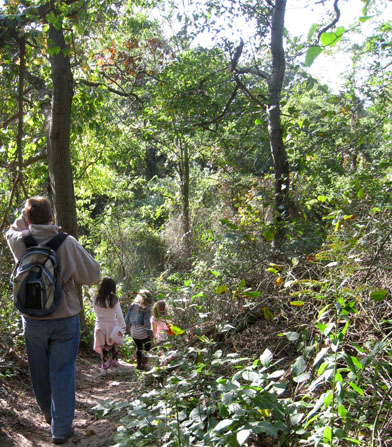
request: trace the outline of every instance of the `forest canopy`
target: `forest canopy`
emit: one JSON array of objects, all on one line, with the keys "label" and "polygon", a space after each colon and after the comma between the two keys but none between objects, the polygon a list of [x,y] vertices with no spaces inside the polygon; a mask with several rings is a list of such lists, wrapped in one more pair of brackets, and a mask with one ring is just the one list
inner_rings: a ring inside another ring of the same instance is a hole
[{"label": "forest canopy", "polygon": [[[141,405],[158,424],[151,424],[142,417],[138,405],[131,405],[115,440],[117,446],[135,445],[250,446],[392,446],[391,392],[392,386],[390,277],[391,261],[392,23],[387,17],[392,5],[387,0],[354,2],[343,0],[323,2],[309,0],[179,1],[7,0],[0,3],[0,197],[1,255],[0,382],[18,374],[17,368],[4,366],[11,348],[22,356],[23,336],[19,316],[12,303],[9,277],[14,265],[4,235],[28,197],[43,194],[51,199],[56,224],[77,238],[100,264],[103,274],[115,278],[126,311],[126,293],[145,287],[170,303],[174,324],[186,333],[172,337],[167,349],[176,353],[172,365],[157,366],[151,377],[166,386],[147,397],[140,393]],[[83,289],[83,342],[91,345],[94,315],[91,310],[92,290]],[[333,62],[320,77],[316,72],[319,62],[336,60],[345,54],[346,73],[335,73]],[[298,10],[311,22],[296,33],[289,24]],[[132,359],[132,348],[125,355]]]}]

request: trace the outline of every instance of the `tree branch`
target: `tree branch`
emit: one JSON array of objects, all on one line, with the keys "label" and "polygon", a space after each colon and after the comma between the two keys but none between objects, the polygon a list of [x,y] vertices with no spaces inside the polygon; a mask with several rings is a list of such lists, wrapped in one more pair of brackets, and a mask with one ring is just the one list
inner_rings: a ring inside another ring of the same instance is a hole
[{"label": "tree branch", "polygon": [[329,30],[331,28],[339,21],[341,13],[338,7],[338,1],[340,0],[335,0],[334,3],[334,8],[336,15],[335,19],[329,24],[319,31],[318,36],[318,42],[320,39],[322,34]]},{"label": "tree branch", "polygon": [[137,95],[131,92],[127,92],[119,90],[113,88],[108,86],[107,84],[100,82],[92,82],[85,80],[81,79],[77,81],[76,82],[76,83],[83,84],[87,86],[96,88],[99,87],[103,86],[110,92],[123,97],[132,97],[136,99],[137,101],[142,102],[141,98]]},{"label": "tree branch", "polygon": [[262,107],[265,107],[266,103],[268,103],[268,99],[264,95],[260,94],[261,98],[265,101],[263,102],[261,101],[249,91],[249,90],[243,83],[237,75],[234,76],[234,77],[238,86],[244,91],[246,95],[250,98],[257,104]]},{"label": "tree branch", "polygon": [[194,127],[199,126],[203,126],[201,127],[207,126],[213,124],[217,122],[224,117],[234,99],[235,99],[237,93],[239,89],[239,85],[237,84],[234,89],[234,90],[231,95],[223,110],[218,116],[213,119],[209,121],[200,122],[195,124],[194,123]]}]

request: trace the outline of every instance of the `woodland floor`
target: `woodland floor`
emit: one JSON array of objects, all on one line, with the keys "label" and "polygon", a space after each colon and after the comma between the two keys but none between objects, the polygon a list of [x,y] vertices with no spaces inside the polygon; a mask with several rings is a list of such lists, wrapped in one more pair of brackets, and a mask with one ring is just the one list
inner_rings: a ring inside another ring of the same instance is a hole
[{"label": "woodland floor", "polygon": [[[64,446],[93,447],[114,446],[113,438],[122,416],[121,412],[109,413],[101,418],[97,418],[97,412],[93,408],[100,401],[109,399],[115,402],[131,400],[133,389],[139,386],[134,366],[120,361],[121,374],[111,374],[102,378],[99,373],[99,357],[85,350],[81,350],[77,359],[76,412],[73,426],[75,433],[74,437],[67,442]],[[49,427],[40,412],[33,393],[26,360],[20,358],[15,362],[17,366],[12,376],[0,381],[0,447],[42,447],[53,446]]]}]

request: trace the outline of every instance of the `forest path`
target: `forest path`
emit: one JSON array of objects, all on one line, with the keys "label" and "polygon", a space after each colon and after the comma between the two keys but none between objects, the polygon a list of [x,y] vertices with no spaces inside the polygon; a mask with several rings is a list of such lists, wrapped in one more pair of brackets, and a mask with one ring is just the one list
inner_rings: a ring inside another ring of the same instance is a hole
[{"label": "forest path", "polygon": [[[110,400],[116,402],[126,402],[132,400],[133,390],[139,386],[134,366],[120,361],[121,374],[110,374],[105,377],[101,377],[99,371],[99,357],[91,353],[80,352],[77,361],[76,402],[76,412],[73,426],[76,433],[64,446],[93,447],[108,447],[114,445],[113,437],[120,423],[120,419],[124,415],[123,411],[110,412],[102,418],[97,418],[97,411],[92,408],[102,400]],[[1,386],[0,393],[0,447],[53,447],[49,426],[45,421],[39,409],[34,397],[29,377],[27,363],[18,361],[17,374],[6,379],[4,383],[0,382]]]}]

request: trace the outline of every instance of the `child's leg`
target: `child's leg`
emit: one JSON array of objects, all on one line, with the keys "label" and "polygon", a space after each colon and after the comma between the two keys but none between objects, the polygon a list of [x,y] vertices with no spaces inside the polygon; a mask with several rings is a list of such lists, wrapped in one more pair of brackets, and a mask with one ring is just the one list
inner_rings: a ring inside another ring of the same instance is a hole
[{"label": "child's leg", "polygon": [[110,355],[111,350],[111,346],[109,346],[105,345],[103,348],[101,357],[102,363],[102,368],[106,370],[107,369],[111,366],[111,353]]},{"label": "child's leg", "polygon": [[136,355],[137,365],[137,369],[141,369],[142,364],[143,352],[143,341],[138,339],[133,339],[135,343],[136,347]]},{"label": "child's leg", "polygon": [[112,367],[117,367],[118,365],[118,353],[119,349],[118,348],[118,344],[113,344],[111,348],[111,354],[112,362],[111,360]]},{"label": "child's leg", "polygon": [[[147,338],[143,340],[142,341],[143,350],[147,352],[152,348],[152,340],[149,338]],[[148,365],[148,357],[144,356],[143,356],[141,361],[141,365],[142,369],[147,369]]]}]

